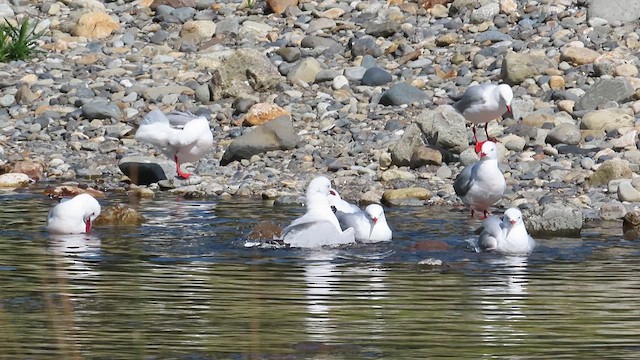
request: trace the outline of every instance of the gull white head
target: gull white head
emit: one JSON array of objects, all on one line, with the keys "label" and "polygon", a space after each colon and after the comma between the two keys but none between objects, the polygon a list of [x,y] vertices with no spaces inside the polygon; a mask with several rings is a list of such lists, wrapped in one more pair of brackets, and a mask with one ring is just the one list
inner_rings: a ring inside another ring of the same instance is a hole
[{"label": "gull white head", "polygon": [[480,152],[480,156],[481,160],[485,159],[490,160],[498,160],[498,154],[497,147],[495,143],[491,141],[486,141],[482,143],[482,144]]},{"label": "gull white head", "polygon": [[382,220],[386,220],[385,217],[383,207],[378,204],[371,204],[366,207],[364,211],[367,217],[375,224]]},{"label": "gull white head", "polygon": [[329,179],[323,176],[318,176],[311,181],[308,186],[306,192],[306,197],[308,198],[317,194],[320,194],[326,197],[330,194],[331,188],[331,183]]},{"label": "gull white head", "polygon": [[71,199],[63,201],[57,205],[50,211],[47,222],[47,229],[50,233],[59,234],[72,234],[89,233],[93,222],[100,214],[101,208],[97,200],[93,196],[86,194],[80,194]]},{"label": "gull white head", "polygon": [[504,214],[503,221],[507,226],[511,227],[519,225],[524,225],[523,219],[522,218],[522,214],[520,210],[516,208],[510,208],[506,210]]},{"label": "gull white head", "polygon": [[506,84],[499,84],[498,87],[499,97],[500,95],[499,101],[500,103],[505,105],[509,113],[512,113],[511,104],[511,103],[513,99],[513,94],[512,90],[510,86]]}]

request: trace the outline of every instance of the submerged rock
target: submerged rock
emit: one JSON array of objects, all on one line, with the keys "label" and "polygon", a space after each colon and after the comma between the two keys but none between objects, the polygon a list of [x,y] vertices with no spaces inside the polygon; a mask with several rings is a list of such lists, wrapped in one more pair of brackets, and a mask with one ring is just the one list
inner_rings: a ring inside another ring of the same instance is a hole
[{"label": "submerged rock", "polygon": [[531,236],[536,237],[545,237],[564,236],[579,237],[583,224],[583,219],[582,210],[573,205],[561,203],[548,203],[532,210],[529,214],[525,216],[527,229]]}]

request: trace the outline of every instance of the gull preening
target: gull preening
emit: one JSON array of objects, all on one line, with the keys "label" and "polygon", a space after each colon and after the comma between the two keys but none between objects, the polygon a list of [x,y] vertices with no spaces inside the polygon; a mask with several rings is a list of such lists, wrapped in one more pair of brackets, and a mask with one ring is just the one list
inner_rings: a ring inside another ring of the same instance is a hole
[{"label": "gull preening", "polygon": [[510,208],[506,210],[502,219],[496,216],[492,216],[486,219],[483,223],[481,232],[478,241],[478,246],[481,251],[489,251],[509,255],[518,255],[530,253],[534,248],[536,244],[535,240],[529,235],[523,221],[523,216],[520,210],[516,208]]},{"label": "gull preening", "polygon": [[349,228],[343,231],[329,203],[328,197],[331,189],[331,184],[329,179],[323,176],[320,176],[313,179],[308,186],[306,193],[306,213],[293,221],[282,232],[280,239],[291,247],[302,247],[306,248],[319,247],[327,245],[339,245],[353,243],[355,242],[355,232],[353,228]]},{"label": "gull preening", "polygon": [[357,213],[363,211],[356,205],[348,202],[342,199],[339,193],[335,189],[331,188],[329,192],[328,198],[330,206],[334,207],[336,211],[344,213]]},{"label": "gull preening", "polygon": [[192,175],[184,172],[180,169],[181,162],[195,162],[207,154],[213,146],[213,136],[207,119],[202,116],[196,116],[190,113],[178,112],[172,112],[165,115],[162,111],[156,109],[147,114],[142,121],[135,135],[136,140],[152,144],[158,147],[164,155],[176,162],[176,169],[179,177],[186,179]]},{"label": "gull preening", "polygon": [[383,207],[378,204],[370,204],[362,211],[349,213],[337,211],[336,215],[343,229],[352,228],[355,230],[355,239],[360,242],[369,243],[388,241],[392,240],[392,232],[387,223]]},{"label": "gull preening", "polygon": [[463,203],[471,209],[471,216],[473,217],[475,211],[482,211],[485,218],[487,217],[489,208],[501,199],[506,188],[506,182],[504,176],[498,166],[498,153],[496,143],[489,141],[485,141],[482,145],[480,153],[480,160],[476,163],[468,166],[463,169],[454,182],[454,187],[455,193],[459,196]]},{"label": "gull preening", "polygon": [[63,200],[52,209],[49,213],[46,227],[48,232],[54,234],[74,234],[89,233],[93,222],[100,214],[101,210],[99,202],[91,195],[84,193],[67,200]]},{"label": "gull preening", "polygon": [[511,113],[511,104],[513,97],[513,93],[511,87],[506,84],[494,85],[496,84],[482,84],[468,87],[464,94],[458,98],[453,107],[469,121],[473,124],[472,129],[475,143],[479,144],[476,133],[476,125],[484,123],[485,133],[488,141],[490,139],[488,132],[488,122],[501,116],[506,112]]}]

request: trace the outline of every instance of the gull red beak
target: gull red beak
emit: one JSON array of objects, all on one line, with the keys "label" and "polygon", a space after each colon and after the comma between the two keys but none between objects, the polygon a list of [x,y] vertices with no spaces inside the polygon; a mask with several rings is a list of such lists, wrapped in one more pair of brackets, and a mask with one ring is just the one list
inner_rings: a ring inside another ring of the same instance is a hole
[{"label": "gull red beak", "polygon": [[480,155],[481,158],[487,156],[487,154],[483,152],[481,152]]},{"label": "gull red beak", "polygon": [[486,141],[480,141],[482,142],[477,142],[475,146],[475,150],[476,154],[479,154],[481,151],[481,149],[483,145]]},{"label": "gull red beak", "polygon": [[86,227],[85,229],[85,233],[89,233],[91,228],[91,218],[87,218],[87,220],[85,222]]},{"label": "gull red beak", "polygon": [[505,106],[507,107],[507,112],[511,114],[512,114],[512,107],[509,105]]},{"label": "gull red beak", "polygon": [[377,223],[378,219],[379,218],[376,217],[372,218],[372,221],[375,223],[373,224]]},{"label": "gull red beak", "polygon": [[517,222],[517,220],[510,220],[511,225],[515,225]]}]

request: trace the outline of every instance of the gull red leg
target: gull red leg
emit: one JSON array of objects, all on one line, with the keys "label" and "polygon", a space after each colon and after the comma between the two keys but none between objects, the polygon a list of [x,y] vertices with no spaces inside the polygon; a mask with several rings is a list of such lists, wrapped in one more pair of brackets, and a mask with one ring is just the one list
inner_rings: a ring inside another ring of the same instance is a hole
[{"label": "gull red leg", "polygon": [[174,159],[176,163],[176,170],[179,177],[184,179],[188,179],[191,175],[192,174],[186,173],[181,171],[180,167],[180,163],[178,158],[176,153],[176,155],[174,155]]}]

